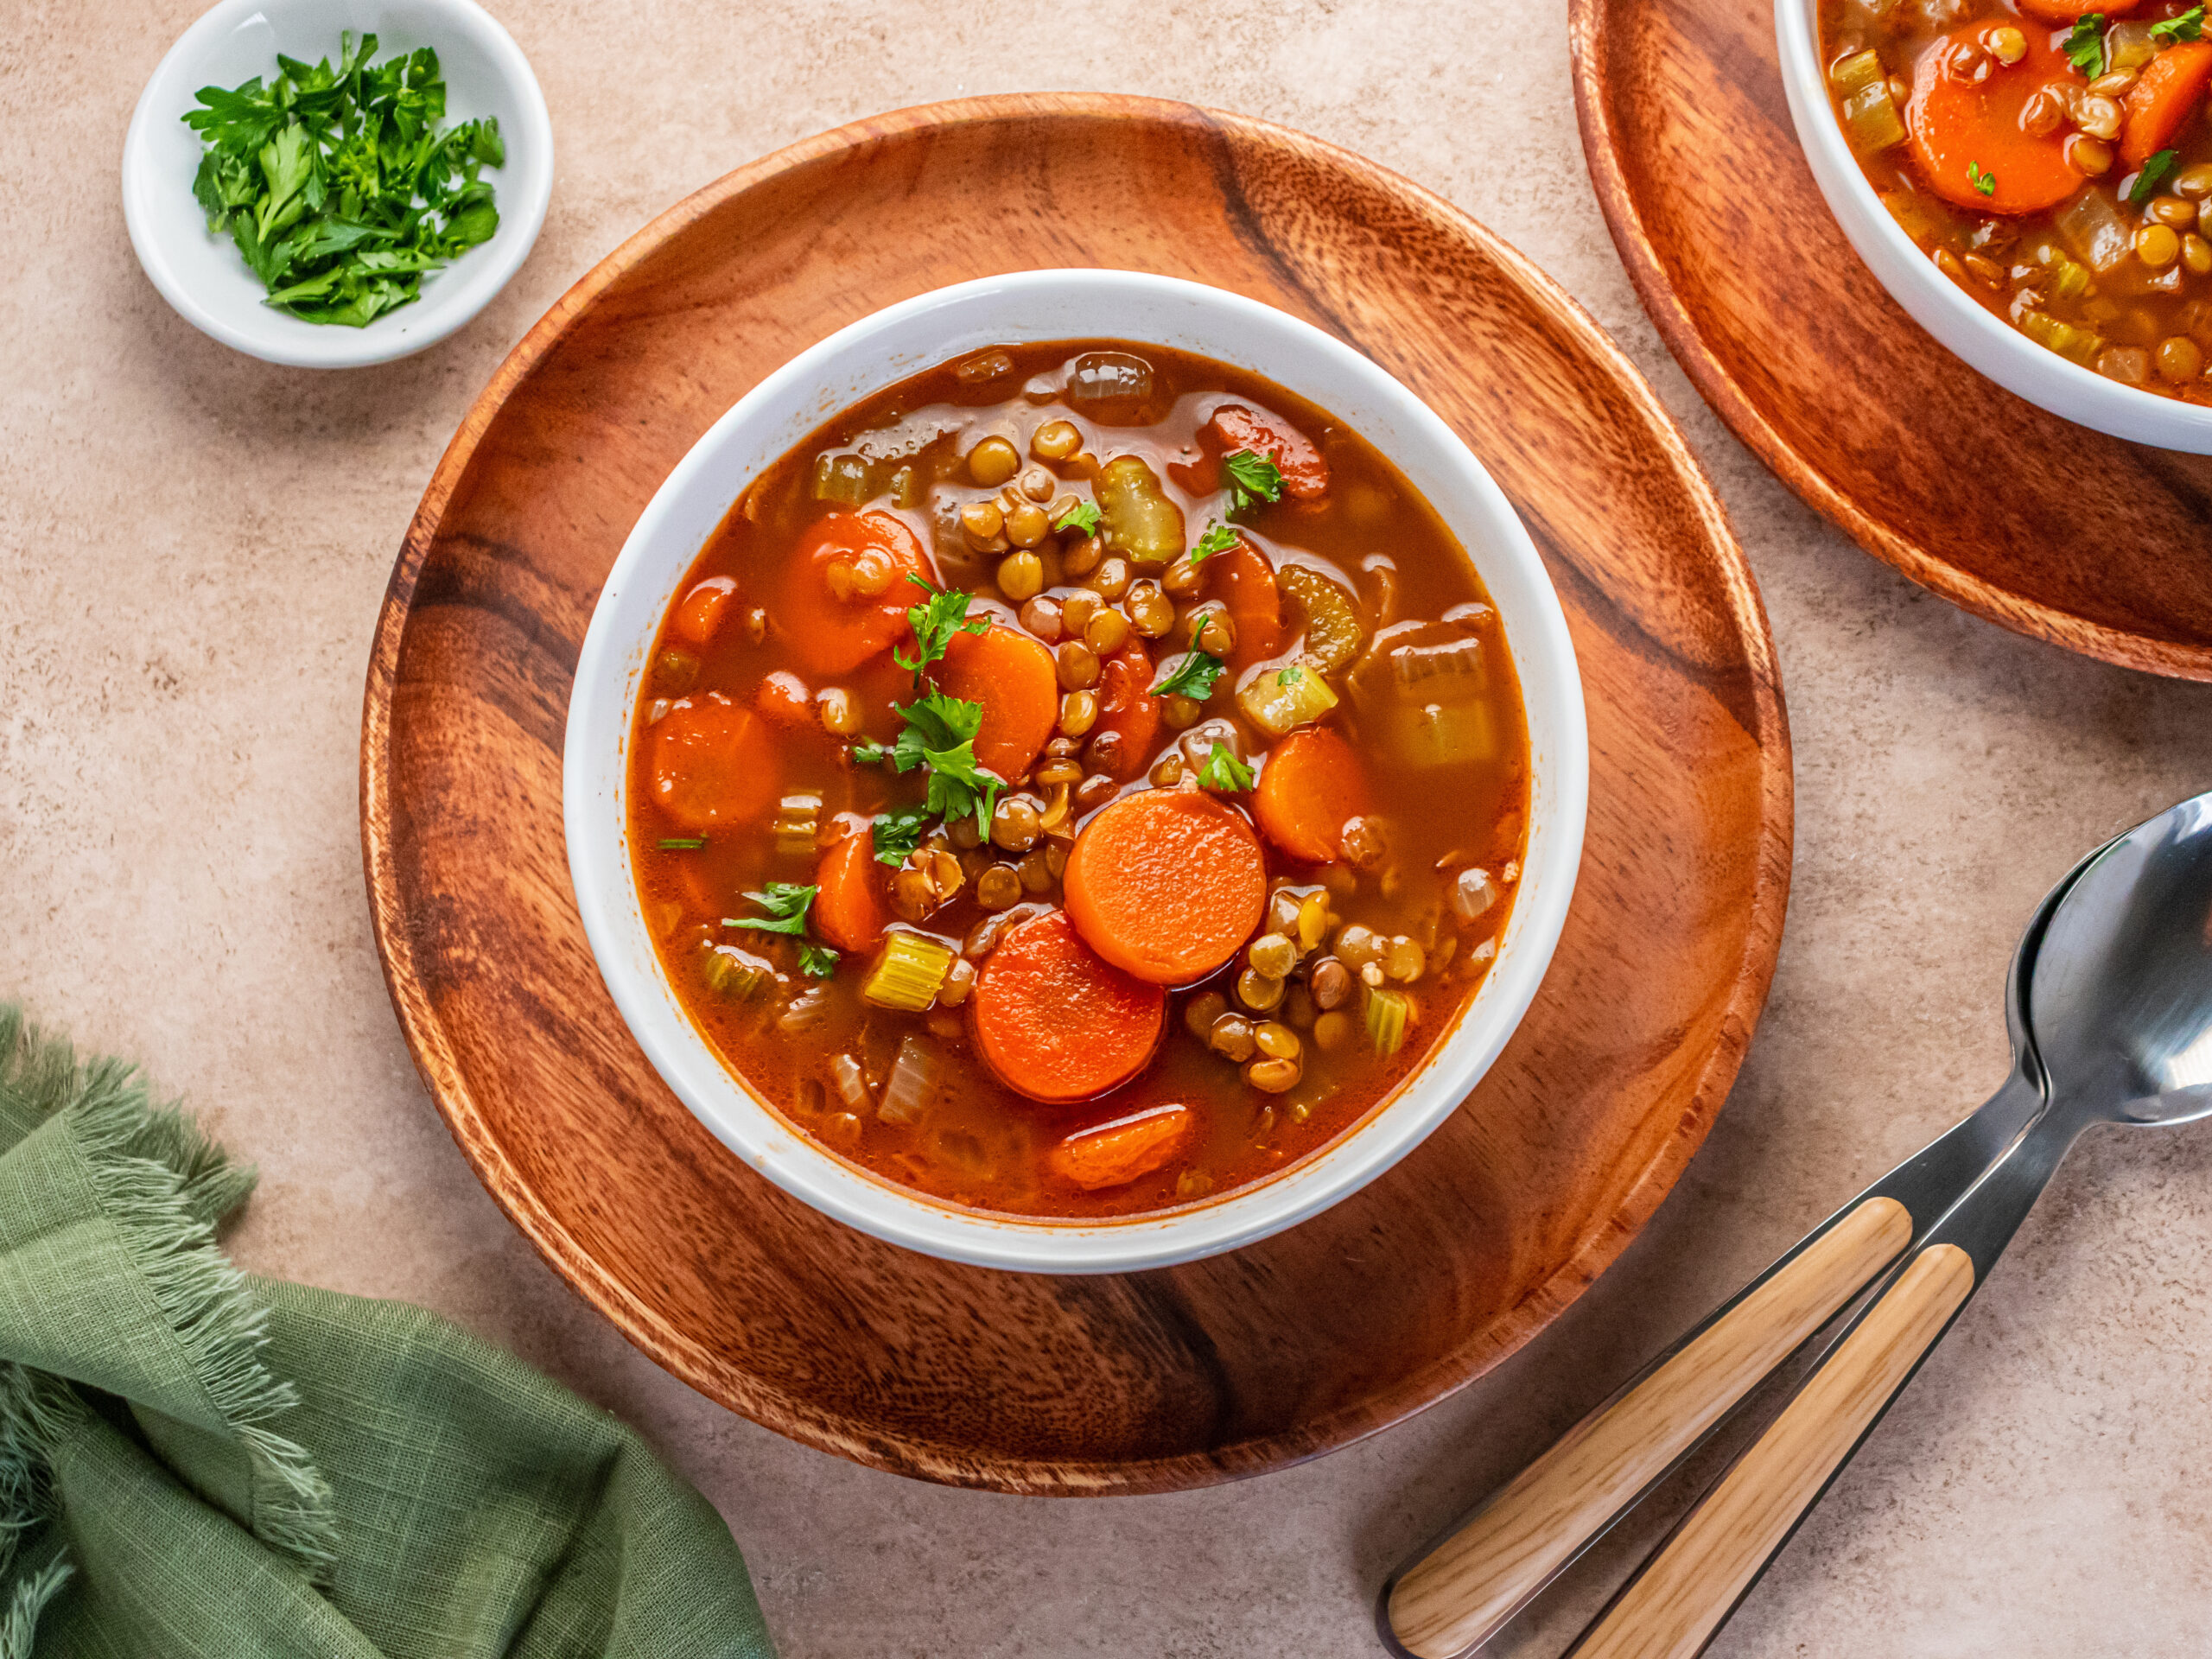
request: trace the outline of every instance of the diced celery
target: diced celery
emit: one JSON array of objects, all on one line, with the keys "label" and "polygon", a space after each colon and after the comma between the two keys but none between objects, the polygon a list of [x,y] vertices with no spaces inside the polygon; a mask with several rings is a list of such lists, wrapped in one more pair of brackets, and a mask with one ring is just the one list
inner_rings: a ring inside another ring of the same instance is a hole
[{"label": "diced celery", "polygon": [[1481,701],[1451,702],[1402,704],[1389,710],[1384,723],[1385,741],[1394,754],[1408,765],[1422,768],[1495,759],[1499,752],[1490,703]]},{"label": "diced celery", "polygon": [[1094,482],[1093,490],[1100,513],[1103,537],[1109,549],[1141,565],[1166,564],[1185,552],[1185,525],[1181,510],[1166,493],[1158,477],[1141,456],[1125,454],[1107,462]]},{"label": "diced celery", "polygon": [[1377,1056],[1387,1058],[1395,1053],[1402,1046],[1414,1015],[1413,1000],[1408,993],[1395,988],[1365,987],[1364,1014],[1367,1031]]},{"label": "diced celery", "polygon": [[738,947],[723,944],[710,948],[702,968],[702,976],[710,991],[734,1001],[756,1001],[776,985],[779,976],[770,963]]},{"label": "diced celery", "polygon": [[817,457],[813,474],[812,493],[816,499],[836,501],[852,507],[864,505],[877,493],[871,465],[858,454],[825,453]]},{"label": "diced celery", "polygon": [[2107,71],[2110,73],[2140,69],[2157,55],[2159,47],[2152,31],[2157,25],[2150,21],[2128,21],[2112,25],[2106,35]]},{"label": "diced celery", "polygon": [[1247,719],[1273,737],[1282,737],[1299,726],[1319,719],[1334,709],[1339,700],[1313,666],[1296,664],[1280,669],[1266,669],[1254,676],[1238,692],[1238,701]]},{"label": "diced celery", "polygon": [[1296,600],[1306,614],[1306,653],[1317,661],[1324,673],[1333,673],[1349,664],[1364,646],[1366,636],[1351,595],[1338,583],[1309,568],[1293,564],[1283,567],[1278,573],[1278,587]]},{"label": "diced celery", "polygon": [[1904,141],[1905,128],[1885,81],[1878,81],[1848,95],[1842,104],[1842,118],[1847,134],[1855,149],[1862,155],[1876,153]]},{"label": "diced celery", "polygon": [[1884,72],[1878,52],[1870,48],[1851,54],[1838,60],[1829,70],[1830,83],[1839,93],[1851,94],[1884,79]]},{"label": "diced celery", "polygon": [[2084,366],[2091,366],[2106,343],[2101,336],[2032,309],[2023,314],[2018,321],[2021,330],[2043,346]]},{"label": "diced celery", "polygon": [[823,798],[817,793],[797,793],[783,797],[772,828],[777,851],[787,856],[811,856],[815,851]]},{"label": "diced celery", "polygon": [[895,931],[889,934],[861,988],[861,998],[874,1006],[910,1012],[923,1012],[931,1006],[956,958],[951,946],[928,935]]}]

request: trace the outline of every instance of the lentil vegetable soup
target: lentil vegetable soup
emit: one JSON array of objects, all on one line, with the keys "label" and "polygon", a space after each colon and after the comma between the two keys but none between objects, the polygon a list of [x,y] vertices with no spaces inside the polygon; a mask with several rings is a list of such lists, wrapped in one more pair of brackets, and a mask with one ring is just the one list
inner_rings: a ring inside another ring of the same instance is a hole
[{"label": "lentil vegetable soup", "polygon": [[2202,38],[2203,7],[2165,0],[2107,0],[2094,9],[2067,0],[1821,0],[1821,34],[1832,100],[1864,172],[1898,224],[1967,295],[2046,347],[2128,386],[2212,404],[2212,131],[2204,118],[2212,42]]},{"label": "lentil vegetable soup", "polygon": [[991,349],[918,374],[849,410],[747,486],[681,585],[648,661],[628,758],[629,843],[644,912],[679,1001],[721,1060],[803,1134],[877,1177],[969,1209],[1050,1218],[1122,1217],[1205,1200],[1261,1181],[1344,1134],[1420,1065],[1488,970],[1513,901],[1525,843],[1530,756],[1518,684],[1494,612],[1466,556],[1431,508],[1373,447],[1320,410],[1247,372],[1150,345],[1073,341]]}]

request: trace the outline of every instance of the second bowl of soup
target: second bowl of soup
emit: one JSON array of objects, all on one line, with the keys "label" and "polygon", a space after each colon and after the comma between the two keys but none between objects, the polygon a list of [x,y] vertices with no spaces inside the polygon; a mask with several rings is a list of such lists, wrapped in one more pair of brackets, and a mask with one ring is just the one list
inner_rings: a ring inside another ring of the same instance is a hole
[{"label": "second bowl of soup", "polygon": [[990,1266],[1099,1272],[1191,1258],[1262,1236],[1348,1193],[1414,1145],[1471,1089],[1525,1010],[1560,931],[1579,855],[1586,766],[1580,690],[1559,606],[1521,525],[1464,445],[1401,385],[1337,340],[1263,306],[1172,279],[1092,271],[1027,273],[928,295],[844,330],[763,383],[702,440],[643,515],[604,589],[578,669],[565,772],[572,874],[601,972],[657,1068],[725,1144],[809,1203],[895,1243]]}]

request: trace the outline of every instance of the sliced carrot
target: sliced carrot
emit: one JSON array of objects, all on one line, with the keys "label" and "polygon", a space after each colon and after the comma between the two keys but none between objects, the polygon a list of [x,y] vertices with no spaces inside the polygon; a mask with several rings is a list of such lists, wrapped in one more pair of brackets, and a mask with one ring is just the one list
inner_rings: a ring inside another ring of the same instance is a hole
[{"label": "sliced carrot", "polygon": [[678,825],[697,831],[764,818],[780,795],[777,745],[766,724],[718,692],[681,699],[647,732],[651,753],[651,793],[655,803]]},{"label": "sliced carrot", "polygon": [[906,613],[919,592],[906,577],[931,575],[918,538],[905,523],[887,512],[878,510],[859,514],[832,511],[802,535],[790,563],[780,608],[772,613],[801,666],[816,676],[847,672],[889,648],[911,632]]},{"label": "sliced carrot", "polygon": [[671,626],[679,636],[695,645],[706,645],[714,637],[737,593],[737,582],[733,576],[721,575],[702,580],[690,590],[677,606],[671,619]]},{"label": "sliced carrot", "polygon": [[1088,1191],[1125,1185],[1162,1166],[1187,1139],[1195,1121],[1190,1109],[1179,1103],[1151,1108],[1066,1137],[1046,1153],[1046,1163],[1049,1172]]},{"label": "sliced carrot", "polygon": [[2019,10],[2024,16],[2054,25],[2071,24],[2087,12],[2098,12],[2108,19],[2123,16],[2133,10],[2140,0],[2018,0]]},{"label": "sliced carrot", "polygon": [[1261,921],[1267,894],[1265,862],[1258,841],[1243,817],[1203,792],[1151,790],[1113,801],[1088,820],[1070,853],[1064,876],[1066,910],[1084,939],[1103,959],[1139,977],[1164,986],[1190,983],[1223,966],[1247,940]]},{"label": "sliced carrot", "polygon": [[812,912],[817,931],[831,945],[850,953],[873,950],[880,943],[893,917],[888,904],[889,868],[874,859],[872,828],[843,836],[821,859],[817,874],[817,892]]},{"label": "sliced carrot", "polygon": [[762,716],[779,724],[791,727],[810,727],[816,723],[810,695],[804,683],[789,671],[778,670],[766,676],[755,695],[754,708]]},{"label": "sliced carrot", "polygon": [[1283,475],[1285,493],[1297,500],[1312,500],[1326,494],[1329,479],[1328,467],[1315,446],[1295,429],[1274,416],[1230,404],[1217,410],[1208,424],[1208,432],[1224,454],[1244,449],[1269,458]]},{"label": "sliced carrot", "polygon": [[1058,718],[1059,691],[1052,655],[1042,644],[1025,632],[995,625],[981,633],[954,633],[936,673],[938,685],[951,696],[976,702],[981,709],[980,729],[973,745],[978,763],[1010,781],[1024,774],[1054,730]]},{"label": "sliced carrot", "polygon": [[2188,116],[2196,108],[2212,76],[2212,41],[2198,41],[2176,44],[2160,52],[2147,66],[2125,99],[2125,123],[2119,144],[2121,157],[2128,166],[2138,168],[2161,149],[2167,148]]},{"label": "sliced carrot", "polygon": [[2014,66],[1997,66],[1980,44],[1986,22],[1954,29],[1922,52],[1905,113],[1909,148],[1933,193],[1955,205],[1985,213],[2020,214],[2042,211],[2063,201],[2085,181],[2065,160],[2065,134],[2058,130],[2037,137],[2022,130],[2022,109],[2041,89],[2081,84],[2069,61],[2044,30],[2028,29],[2026,55]]},{"label": "sliced carrot", "polygon": [[1332,862],[1342,856],[1344,824],[1371,810],[1367,783],[1358,753],[1336,733],[1325,728],[1298,730],[1268,752],[1253,799],[1254,811],[1266,838],[1293,857],[1309,863]]},{"label": "sliced carrot", "polygon": [[1133,977],[1101,959],[1079,937],[1065,912],[1055,911],[1019,924],[1005,933],[985,963],[970,1000],[976,1047],[995,1075],[1010,1089],[1030,1098],[1052,1103],[1077,1102],[1105,1093],[1135,1076],[1147,1065],[1164,1030],[1166,998],[1160,988]]},{"label": "sliced carrot", "polygon": [[1133,636],[1103,669],[1098,696],[1100,713],[1094,730],[1115,732],[1122,741],[1109,765],[1102,760],[1100,767],[1123,782],[1135,777],[1144,767],[1161,717],[1161,699],[1149,694],[1154,668],[1142,644]]},{"label": "sliced carrot", "polygon": [[1230,663],[1236,671],[1278,655],[1285,643],[1281,594],[1270,563],[1241,535],[1233,547],[1210,559],[1211,590],[1223,600],[1236,634]]}]

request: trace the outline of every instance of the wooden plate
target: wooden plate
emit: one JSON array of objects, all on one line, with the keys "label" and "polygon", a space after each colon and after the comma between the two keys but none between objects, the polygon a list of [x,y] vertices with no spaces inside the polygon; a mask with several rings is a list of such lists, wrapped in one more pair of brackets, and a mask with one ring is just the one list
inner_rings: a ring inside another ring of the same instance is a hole
[{"label": "wooden plate", "polygon": [[1571,0],[1571,36],[1583,148],[1617,246],[1648,310],[1691,379],[1731,429],[1798,493],[1875,555],[1948,600],[2011,629],[2126,666],[2189,678],[2212,679],[2212,460],[2130,444],[2058,419],[1982,378],[1918,327],[1867,271],[1833,219],[1802,156],[1780,81],[1771,0]]},{"label": "wooden plate", "polygon": [[[1618,349],[1549,280],[1449,206],[1368,162],[1288,130],[1177,105],[1096,96],[950,103],[857,124],[774,155],[682,202],[616,251],[541,321],[495,377],[444,456],[407,536],[376,637],[365,703],[362,788],[365,867],[390,988],[423,1077],[479,1177],[550,1262],[659,1363],[739,1412],[812,1445],[905,1474],[1013,1491],[1076,1493],[1173,1490],[1282,1466],[1389,1425],[1484,1372],[1556,1315],[1618,1253],[1666,1192],[1718,1111],[1763,1002],[1783,921],[1791,836],[1789,747],[1769,636],[1751,575],[1681,434]],[[588,950],[564,867],[559,760],[572,665],[602,577],[648,496],[709,423],[764,374],[834,328],[899,297],[1000,270],[1104,264],[1195,277],[1269,302],[1340,334],[1408,382],[1465,435],[1523,512],[1567,603],[1591,706],[1592,796],[1581,883],[1554,966],[1525,1024],[1470,1103],[1391,1173],[1324,1216],[1226,1258],[1139,1276],[1054,1280],[951,1266],[879,1243],[810,1211],[728,1155],[659,1082],[616,1014]]]}]

